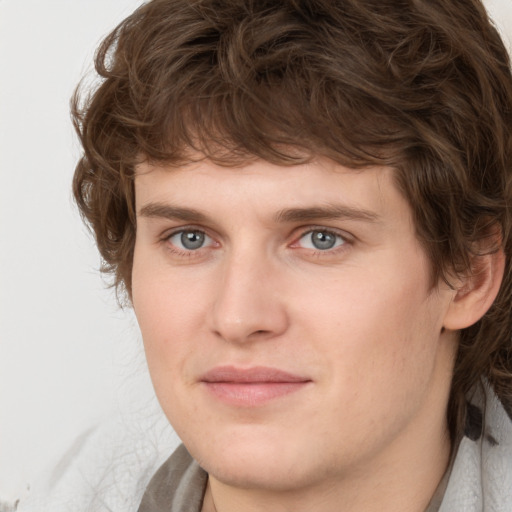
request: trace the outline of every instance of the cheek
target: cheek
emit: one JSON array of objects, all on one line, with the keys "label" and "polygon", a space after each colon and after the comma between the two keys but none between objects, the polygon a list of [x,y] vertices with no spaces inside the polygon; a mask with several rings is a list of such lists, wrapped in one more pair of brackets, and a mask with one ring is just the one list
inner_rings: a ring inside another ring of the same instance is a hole
[{"label": "cheek", "polygon": [[181,340],[180,332],[194,325],[194,320],[203,306],[199,299],[204,296],[198,289],[202,280],[199,276],[185,276],[180,279],[176,278],[182,273],[169,271],[168,265],[159,254],[156,258],[150,249],[140,248],[136,245],[135,249],[132,279],[132,295],[134,308],[144,340],[147,345],[158,345],[163,350],[171,340]]},{"label": "cheek", "polygon": [[330,377],[337,383],[334,387],[338,389],[352,390],[356,393],[363,391],[366,385],[370,393],[377,390],[376,397],[388,387],[403,387],[405,381],[426,380],[434,365],[442,321],[441,308],[437,307],[436,301],[428,297],[428,276],[419,279],[417,273],[395,272],[394,274],[381,272],[345,282],[333,287],[304,304],[304,315],[307,306],[311,318],[316,319],[303,329],[309,329],[311,339],[315,337],[317,343],[325,344],[320,350],[329,357],[326,361],[332,373]]},{"label": "cheek", "polygon": [[173,419],[168,415],[180,404],[176,400],[182,393],[184,363],[191,348],[189,344],[184,343],[184,336],[179,333],[185,331],[185,319],[175,294],[169,293],[167,287],[160,286],[163,283],[153,283],[147,280],[142,281],[138,284],[134,278],[134,309],[142,336],[147,365],[156,395],[171,424]]},{"label": "cheek", "polygon": [[132,299],[134,309],[142,336],[148,367],[155,387],[158,393],[161,379],[172,377],[175,373],[175,367],[180,361],[179,337],[176,332],[183,328],[179,326],[183,321],[183,312],[179,305],[179,294],[172,284],[166,280],[158,262],[153,261],[136,246],[132,277]]},{"label": "cheek", "polygon": [[190,275],[185,270],[171,272],[165,260],[152,257],[142,249],[135,252],[133,271],[133,306],[142,335],[147,363],[155,391],[164,410],[168,414],[177,405],[176,399],[185,394],[191,379],[190,370],[190,361],[195,359],[204,352],[207,337],[204,320],[208,309],[209,285],[210,280],[205,275],[201,275],[197,270]]}]

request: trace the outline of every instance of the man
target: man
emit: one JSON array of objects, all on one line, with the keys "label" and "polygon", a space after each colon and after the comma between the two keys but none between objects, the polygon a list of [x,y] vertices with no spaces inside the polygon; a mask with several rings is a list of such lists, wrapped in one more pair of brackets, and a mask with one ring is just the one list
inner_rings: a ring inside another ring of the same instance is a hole
[{"label": "man", "polygon": [[479,0],[337,1],[152,0],[123,22],[101,45],[95,62],[103,83],[84,101],[77,95],[72,110],[85,153],[75,173],[74,192],[81,211],[93,229],[106,267],[133,305],[142,333],[149,368],[159,403],[183,444],[155,475],[146,489],[139,511],[426,511],[510,510],[512,506],[512,427],[502,404],[510,404],[512,382],[510,236],[512,83],[507,52]]}]

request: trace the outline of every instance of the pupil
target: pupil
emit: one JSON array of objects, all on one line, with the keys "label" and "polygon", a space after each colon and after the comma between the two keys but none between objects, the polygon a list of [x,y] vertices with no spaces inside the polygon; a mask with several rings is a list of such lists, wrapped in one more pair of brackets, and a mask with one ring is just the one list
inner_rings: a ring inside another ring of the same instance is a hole
[{"label": "pupil", "polygon": [[181,242],[183,246],[187,249],[192,250],[200,248],[204,242],[204,234],[200,232],[194,231],[189,231],[181,233]]},{"label": "pupil", "polygon": [[334,246],[336,241],[335,236],[329,233],[319,232],[312,232],[312,242],[315,248],[322,250],[330,249]]}]

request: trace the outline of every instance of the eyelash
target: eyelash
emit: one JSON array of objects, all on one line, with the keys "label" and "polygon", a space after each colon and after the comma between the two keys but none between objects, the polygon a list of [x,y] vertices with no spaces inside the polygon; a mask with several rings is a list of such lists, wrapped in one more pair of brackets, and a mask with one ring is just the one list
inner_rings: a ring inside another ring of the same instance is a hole
[{"label": "eyelash", "polygon": [[[165,242],[167,248],[170,252],[179,256],[189,258],[198,256],[202,253],[201,249],[205,249],[212,245],[220,246],[220,244],[202,228],[191,226],[189,227],[182,227],[164,235],[160,241]],[[345,233],[341,233],[333,229],[320,226],[309,227],[300,232],[299,236],[295,237],[293,241],[289,246],[295,249],[301,249],[298,242],[303,238],[316,232],[335,237],[335,244],[341,239],[341,243],[331,248],[324,249],[302,248],[306,250],[311,251],[310,254],[316,257],[320,257],[330,255],[334,255],[347,249],[347,246],[354,242],[349,235]],[[171,242],[172,238],[178,235],[182,235],[185,233],[198,233],[203,235],[213,243],[206,246],[202,245],[196,249],[181,249]]]},{"label": "eyelash", "polygon": [[202,246],[195,249],[181,249],[171,242],[171,240],[174,236],[186,233],[199,233],[203,235],[209,239],[215,244],[214,238],[208,235],[208,233],[203,229],[191,226],[192,227],[182,227],[171,232],[166,234],[162,238],[162,242],[166,243],[166,247],[170,252],[179,256],[187,257],[191,257],[198,256],[202,248],[203,249],[207,247]]},{"label": "eyelash", "polygon": [[333,236],[335,240],[336,245],[340,239],[341,243],[331,248],[322,249],[314,248],[306,248],[307,250],[311,250],[313,255],[318,256],[324,256],[338,254],[341,250],[346,250],[347,246],[350,242],[348,235],[339,232],[331,228],[327,228],[320,226],[313,227],[309,227],[306,231],[301,232],[300,236],[295,239],[296,241],[291,244],[291,247],[298,247],[298,242],[308,235],[312,235],[314,233],[321,233],[325,236]]}]

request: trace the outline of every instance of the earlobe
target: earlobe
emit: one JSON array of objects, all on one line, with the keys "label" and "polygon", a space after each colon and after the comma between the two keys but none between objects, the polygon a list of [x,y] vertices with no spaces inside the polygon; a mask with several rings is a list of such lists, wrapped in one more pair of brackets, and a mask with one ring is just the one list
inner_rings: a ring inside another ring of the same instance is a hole
[{"label": "earlobe", "polygon": [[505,256],[502,248],[490,253],[473,257],[475,261],[471,275],[460,278],[454,298],[450,304],[444,319],[443,328],[450,330],[458,330],[466,328],[474,324],[484,316],[497,297],[503,277],[505,264]]}]

